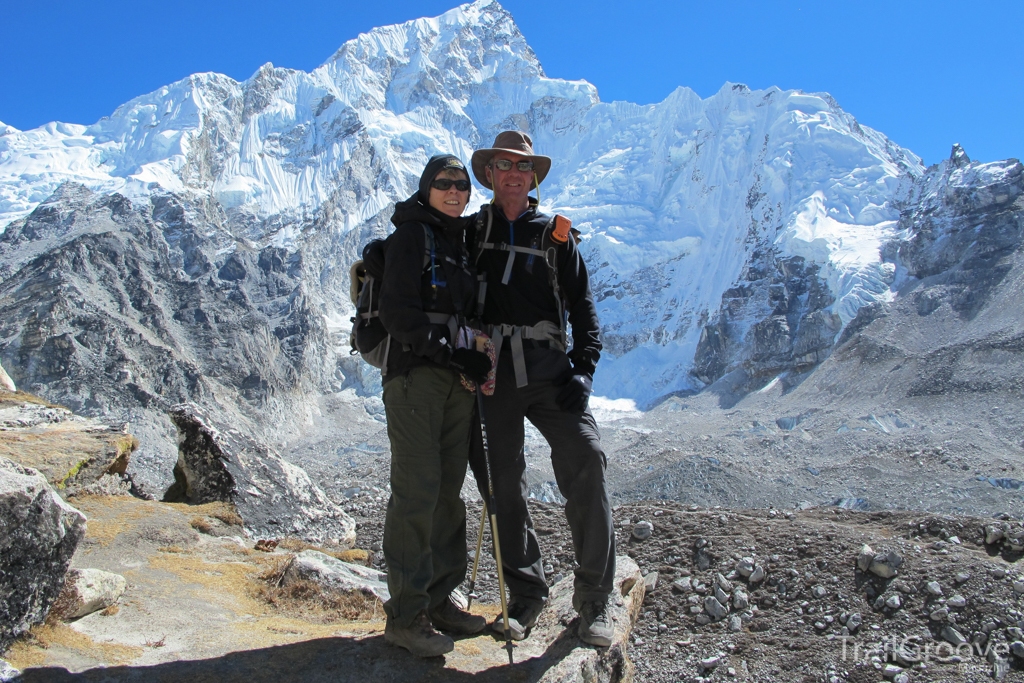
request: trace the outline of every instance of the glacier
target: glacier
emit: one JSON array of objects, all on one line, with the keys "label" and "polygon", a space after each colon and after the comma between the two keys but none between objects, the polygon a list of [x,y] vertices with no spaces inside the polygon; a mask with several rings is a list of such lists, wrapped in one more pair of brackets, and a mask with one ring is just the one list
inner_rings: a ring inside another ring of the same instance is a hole
[{"label": "glacier", "polygon": [[[919,157],[858,122],[827,94],[775,89],[755,90],[729,82],[706,100],[682,86],[657,105],[602,101],[591,83],[549,78],[509,13],[494,0],[476,0],[438,16],[375,29],[346,43],[322,65],[309,73],[265,65],[244,83],[216,73],[199,73],[134,99],[91,126],[56,122],[25,132],[0,123],[0,229],[27,216],[67,181],[143,203],[156,193],[173,193],[199,205],[215,205],[225,218],[219,228],[257,249],[273,246],[294,254],[310,247],[311,231],[333,229],[332,252],[320,255],[324,325],[340,333],[352,312],[342,272],[362,241],[385,230],[392,204],[410,194],[428,157],[449,151],[466,160],[502,129],[519,128],[532,134],[537,152],[553,157],[553,169],[539,191],[543,210],[566,214],[581,231],[606,346],[595,380],[595,390],[610,401],[628,399],[643,408],[672,393],[697,391],[744,359],[741,352],[722,361],[724,369],[710,375],[694,374],[695,359],[716,323],[736,340],[746,339],[773,315],[770,294],[748,295],[741,306],[730,293],[766,260],[799,266],[827,290],[825,316],[824,333],[835,339],[863,306],[891,299],[897,268],[883,257],[883,246],[900,235],[900,213],[925,170]],[[368,387],[374,380],[348,363],[344,371]],[[475,186],[473,203],[488,200],[488,192]]]}]

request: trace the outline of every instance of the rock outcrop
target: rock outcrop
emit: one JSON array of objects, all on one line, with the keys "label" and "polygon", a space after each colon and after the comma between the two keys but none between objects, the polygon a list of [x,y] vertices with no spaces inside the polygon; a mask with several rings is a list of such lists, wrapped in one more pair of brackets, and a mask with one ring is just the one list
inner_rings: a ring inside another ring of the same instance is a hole
[{"label": "rock outcrop", "polygon": [[39,472],[0,457],[0,652],[34,624],[43,621],[64,584],[65,576],[72,557],[85,532],[85,517],[58,496]]},{"label": "rock outcrop", "polygon": [[338,592],[348,593],[357,591],[365,595],[376,597],[383,603],[391,597],[386,582],[386,574],[371,568],[346,562],[314,550],[305,550],[295,556],[283,574],[282,584],[287,585],[300,581],[311,581],[327,589]]},{"label": "rock outcrop", "polygon": [[127,580],[121,575],[93,568],[71,569],[67,572],[64,586],[53,608],[65,620],[76,619],[109,607],[116,603],[127,587]]},{"label": "rock outcrop", "polygon": [[0,389],[12,392],[16,392],[16,386],[13,380],[5,370],[1,364],[0,366]]},{"label": "rock outcrop", "polygon": [[197,504],[221,501],[234,503],[243,519],[246,531],[256,539],[268,539],[295,536],[311,542],[353,546],[355,539],[355,524],[353,519],[327,497],[321,488],[314,484],[304,470],[284,460],[266,444],[262,444],[234,429],[214,427],[214,420],[197,405],[183,404],[173,408],[170,415],[179,432],[179,458],[174,470],[175,482],[164,495],[164,501]]}]

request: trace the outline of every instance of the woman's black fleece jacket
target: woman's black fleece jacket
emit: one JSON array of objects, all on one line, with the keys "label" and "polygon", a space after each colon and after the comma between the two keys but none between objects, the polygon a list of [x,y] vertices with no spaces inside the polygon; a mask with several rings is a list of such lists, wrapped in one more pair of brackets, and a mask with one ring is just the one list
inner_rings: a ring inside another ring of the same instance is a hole
[{"label": "woman's black fleece jacket", "polygon": [[[447,326],[431,323],[425,312],[453,313],[463,319],[471,316],[475,305],[475,278],[469,267],[464,235],[470,219],[449,217],[421,203],[415,195],[409,199],[396,205],[392,221],[397,230],[386,239],[384,275],[381,286],[379,313],[381,322],[392,338],[387,364],[387,373],[382,378],[383,382],[408,373],[412,368],[425,365],[448,367],[454,344]],[[423,226],[432,231],[434,247],[433,274],[429,258],[430,246]],[[425,254],[428,262],[424,268]]]}]

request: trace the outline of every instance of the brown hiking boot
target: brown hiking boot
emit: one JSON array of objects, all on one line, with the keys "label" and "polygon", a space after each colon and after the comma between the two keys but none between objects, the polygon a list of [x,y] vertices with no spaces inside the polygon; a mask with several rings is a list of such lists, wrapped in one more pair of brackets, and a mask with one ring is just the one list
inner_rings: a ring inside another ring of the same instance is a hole
[{"label": "brown hiking boot", "polygon": [[608,603],[606,598],[604,601],[590,601],[584,602],[579,612],[581,618],[578,630],[579,638],[589,644],[601,647],[606,647],[610,646],[614,632],[608,610]]},{"label": "brown hiking boot", "polygon": [[484,617],[472,614],[458,607],[450,594],[441,604],[429,610],[428,615],[434,627],[441,630],[460,635],[471,635],[482,632],[486,627],[487,623]]},{"label": "brown hiking boot", "polygon": [[422,611],[415,618],[412,624],[408,627],[398,627],[389,616],[387,620],[384,635],[385,642],[406,649],[416,656],[423,658],[441,656],[454,650],[454,641],[449,637],[434,630],[429,621],[426,611]]},{"label": "brown hiking boot", "polygon": [[[537,622],[544,605],[542,600],[513,597],[508,605],[509,627],[512,639],[517,641],[525,638],[528,632]],[[492,630],[500,634],[504,635],[504,625],[503,616],[499,613],[496,619],[492,624]]]}]

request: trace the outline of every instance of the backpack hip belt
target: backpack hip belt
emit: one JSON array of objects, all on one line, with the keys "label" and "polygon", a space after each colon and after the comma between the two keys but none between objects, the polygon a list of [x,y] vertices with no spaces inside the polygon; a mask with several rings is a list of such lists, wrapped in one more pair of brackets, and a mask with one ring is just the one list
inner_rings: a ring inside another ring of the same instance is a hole
[{"label": "backpack hip belt", "polygon": [[547,341],[564,354],[567,347],[564,331],[557,325],[549,321],[540,321],[534,326],[518,326],[506,324],[488,325],[488,331],[494,344],[496,358],[500,357],[501,350],[506,337],[510,338],[513,363],[517,389],[526,386],[528,381],[523,344],[523,339],[543,341]]}]

